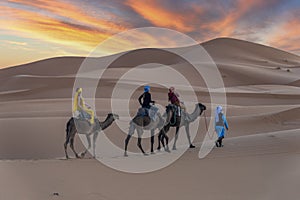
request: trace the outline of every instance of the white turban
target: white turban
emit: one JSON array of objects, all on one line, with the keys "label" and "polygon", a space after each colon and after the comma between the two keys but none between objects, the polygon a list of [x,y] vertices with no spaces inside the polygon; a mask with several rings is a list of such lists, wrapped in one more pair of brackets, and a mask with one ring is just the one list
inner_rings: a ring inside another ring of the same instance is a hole
[{"label": "white turban", "polygon": [[219,122],[219,115],[222,111],[222,106],[217,106],[215,112],[215,121],[218,122]]}]

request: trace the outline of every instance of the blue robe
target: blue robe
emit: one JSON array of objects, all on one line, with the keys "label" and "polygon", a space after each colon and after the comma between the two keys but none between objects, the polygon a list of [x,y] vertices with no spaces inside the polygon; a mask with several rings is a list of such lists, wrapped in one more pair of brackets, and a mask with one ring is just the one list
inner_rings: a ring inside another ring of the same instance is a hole
[{"label": "blue robe", "polygon": [[215,125],[215,130],[218,135],[218,137],[225,137],[225,131],[226,133],[225,126],[227,130],[228,128],[228,124],[226,118],[224,114],[222,114],[222,117],[224,124],[223,126],[217,125]]}]

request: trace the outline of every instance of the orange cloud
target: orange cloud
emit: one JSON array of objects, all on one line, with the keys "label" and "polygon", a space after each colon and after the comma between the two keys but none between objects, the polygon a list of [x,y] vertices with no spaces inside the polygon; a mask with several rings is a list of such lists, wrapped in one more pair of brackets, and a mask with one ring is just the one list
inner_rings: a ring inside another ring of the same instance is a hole
[{"label": "orange cloud", "polygon": [[[54,0],[33,0],[29,1],[25,0],[9,0],[9,2],[13,3],[17,3],[23,5],[29,6],[43,10],[51,12],[56,15],[57,15],[69,18],[85,24],[88,26],[93,26],[99,29],[108,30],[113,32],[117,32],[125,30],[125,28],[113,22],[93,17],[89,15],[82,9],[78,7],[71,4],[60,1]],[[115,16],[111,16],[112,19]]]},{"label": "orange cloud", "polygon": [[224,17],[218,20],[210,22],[207,23],[202,25],[201,28],[208,30],[212,34],[216,35],[219,37],[225,37],[223,36],[232,37],[234,34],[235,30],[236,30],[238,25],[238,21],[246,14],[250,11],[253,10],[253,12],[255,12],[254,8],[262,7],[266,5],[267,3],[263,1],[259,0],[254,0],[250,1],[246,0],[237,0],[236,5],[233,10],[229,11],[228,13],[224,13]]},{"label": "orange cloud", "polygon": [[[5,56],[13,51],[18,55],[18,59],[12,58],[1,61],[0,67],[22,63],[30,61],[48,57],[70,55],[76,55],[85,56],[91,52],[97,44],[109,38],[116,32],[126,29],[126,26],[112,25],[110,30],[110,22],[101,23],[104,20],[98,20],[94,17],[90,17],[76,10],[78,8],[72,6],[64,13],[59,14],[72,20],[62,20],[63,18],[44,12],[35,12],[23,6],[12,4],[6,4],[6,6],[0,6],[1,11],[0,18],[0,23],[2,26],[2,30],[7,31],[6,35],[11,34],[25,39],[21,43],[12,41],[3,37],[3,40],[6,45],[5,49],[10,49],[10,51],[6,51]],[[145,33],[141,33],[137,31],[131,38],[120,38],[110,40],[103,45],[98,50],[96,55],[105,55],[118,52],[121,50],[133,48],[138,45],[142,47],[149,47],[149,45],[159,46],[161,45],[170,46],[168,38],[164,40],[163,44],[156,38]],[[33,4],[38,8],[44,11],[47,10],[52,12],[57,15],[64,6],[59,4],[55,9],[50,6],[42,5],[42,6]],[[27,37],[38,41],[34,44],[28,42]],[[40,1],[36,0],[25,3],[28,6]],[[35,49],[36,53],[32,54],[32,49]],[[16,3],[22,1],[16,0],[12,0]],[[22,45],[27,44],[26,48]],[[81,23],[75,23],[79,21]]]},{"label": "orange cloud", "polygon": [[[38,44],[27,43],[27,48],[37,48],[36,59],[46,56],[47,57],[57,56],[60,51],[59,56],[68,55],[86,55],[99,43],[112,36],[115,32],[119,32],[127,29],[127,26],[101,19],[96,18],[88,15],[78,7],[60,2],[56,0],[51,1],[47,0],[42,1],[40,0],[25,1],[21,0],[10,0],[10,3],[0,5],[1,12],[0,17],[0,22],[4,31],[8,32],[7,35],[11,34],[25,39],[23,43],[12,42],[4,37],[5,42],[10,48],[19,52],[20,58],[24,55],[24,61],[28,61],[25,55],[28,55],[27,49],[20,47],[29,38],[36,40]],[[145,33],[136,32],[131,38],[121,38],[110,40],[109,45],[102,45],[100,54],[107,54],[119,52],[120,49],[133,48],[137,45],[144,47],[148,47],[152,45],[157,46],[170,46],[170,39],[166,38],[162,41]],[[70,53],[63,53],[67,48]],[[47,51],[43,55],[40,50]],[[51,48],[55,46],[57,49]]]},{"label": "orange cloud", "polygon": [[[106,39],[116,33],[126,30],[128,25],[118,25],[120,24],[109,20],[101,19],[95,17],[88,14],[80,7],[57,0],[33,0],[29,1],[25,0],[9,0],[8,3],[0,5],[1,12],[0,17],[0,21],[3,30],[19,33],[28,38],[38,39],[47,43],[55,43],[61,46],[71,47],[75,50],[79,50],[87,53],[100,42]],[[115,18],[111,13],[109,18],[113,20]],[[35,10],[29,9],[31,7]]]},{"label": "orange cloud", "polygon": [[192,24],[191,18],[202,13],[202,9],[200,7],[194,6],[193,11],[194,12],[185,13],[172,11],[161,7],[161,3],[156,0],[136,1],[138,0],[129,0],[125,3],[133,9],[139,14],[143,17],[148,20],[153,24],[157,26],[171,28],[179,31],[186,32],[190,32],[195,30],[195,28]]},{"label": "orange cloud", "polygon": [[[296,17],[293,18],[285,22],[276,29],[279,30],[272,34],[271,33],[269,39],[267,43],[272,46],[290,51],[300,51],[300,45],[299,47],[300,41],[300,20]],[[300,15],[295,15],[298,16]]]},{"label": "orange cloud", "polygon": [[[137,0],[127,0],[126,4],[148,21],[157,26],[170,28],[187,33],[193,33],[193,35],[201,41],[208,40],[217,37],[234,37],[236,32],[240,28],[239,26],[242,18],[248,14],[270,5],[277,0],[264,1],[258,0],[247,1],[249,0],[235,0],[233,5],[229,10],[221,5],[223,4],[204,3],[200,5],[195,3],[184,4],[185,6],[180,9],[172,5],[172,1],[167,1],[172,6],[164,7],[162,2],[155,0],[135,1]],[[214,17],[219,16],[218,19]],[[198,35],[194,34],[198,33]]]},{"label": "orange cloud", "polygon": [[12,41],[3,41],[9,44],[21,46],[25,46],[28,44],[26,42],[22,42]]},{"label": "orange cloud", "polygon": [[0,19],[1,24],[7,29],[20,32],[27,33],[28,37],[39,39],[55,42],[59,42],[67,43],[71,41],[74,42],[76,41],[80,43],[84,43],[88,45],[92,45],[99,36],[96,38],[92,35],[93,31],[89,30],[80,30],[80,27],[72,26],[51,18],[44,16],[40,14],[28,11],[16,9],[15,8],[5,7],[1,6],[0,8],[3,12],[3,13],[8,15],[13,18],[7,19]]}]

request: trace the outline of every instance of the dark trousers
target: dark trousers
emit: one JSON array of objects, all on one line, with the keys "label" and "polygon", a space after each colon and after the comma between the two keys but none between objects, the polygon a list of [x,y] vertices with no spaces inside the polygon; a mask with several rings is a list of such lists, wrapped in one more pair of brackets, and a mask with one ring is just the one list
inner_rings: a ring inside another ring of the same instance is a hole
[{"label": "dark trousers", "polygon": [[222,141],[224,138],[224,136],[220,136],[222,137],[219,137],[217,141],[216,140],[218,147],[222,147]]}]

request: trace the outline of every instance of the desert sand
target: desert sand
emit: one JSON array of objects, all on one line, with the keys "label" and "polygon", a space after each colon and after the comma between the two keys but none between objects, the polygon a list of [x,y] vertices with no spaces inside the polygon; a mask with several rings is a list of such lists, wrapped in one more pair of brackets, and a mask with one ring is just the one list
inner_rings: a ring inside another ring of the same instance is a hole
[{"label": "desert sand", "polygon": [[[89,155],[85,158],[65,160],[63,145],[65,138],[65,125],[71,114],[73,84],[78,69],[85,58],[71,57],[53,58],[0,70],[0,199],[7,200],[25,199],[32,200],[57,199],[87,200],[150,199],[229,199],[252,199],[297,199],[299,195],[300,165],[300,78],[300,57],[277,49],[249,42],[227,38],[220,38],[201,44],[209,53],[216,63],[223,78],[227,94],[227,117],[230,129],[225,139],[223,148],[214,148],[206,158],[198,159],[198,152],[206,132],[204,116],[200,116],[200,127],[194,140],[195,149],[190,149],[179,159],[168,167],[147,174],[133,174],[116,171],[100,163]],[[104,120],[106,114],[110,112],[110,94],[118,76],[132,66],[147,61],[154,49],[139,50],[117,62],[106,73],[99,86],[102,92],[97,92],[96,97],[97,114],[100,120]],[[206,113],[209,121],[210,117],[211,103],[203,80],[195,79],[193,71],[184,71],[195,88],[199,101],[208,107]],[[125,136],[115,123],[104,133],[119,146],[123,147]],[[152,95],[160,105],[167,105],[166,88],[153,84]],[[184,66],[180,60],[167,56],[159,59],[167,60],[167,64],[175,69],[182,70]],[[136,97],[143,91],[141,86],[132,96],[130,104],[133,111],[138,107]],[[75,147],[79,152],[85,148],[77,136]],[[130,151],[138,152],[135,138],[130,144]],[[90,58],[100,63],[108,57]],[[187,139],[183,135],[180,145],[188,145]],[[139,85],[133,80],[124,83],[124,89],[129,84]],[[149,152],[149,138],[142,142]],[[188,99],[189,92],[182,90],[181,95]],[[192,51],[194,47],[184,47],[181,51]],[[185,135],[183,127],[179,134]],[[120,111],[120,120],[129,120],[122,117]],[[168,135],[174,136],[174,129]],[[175,150],[170,154],[176,154]]]}]

